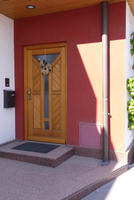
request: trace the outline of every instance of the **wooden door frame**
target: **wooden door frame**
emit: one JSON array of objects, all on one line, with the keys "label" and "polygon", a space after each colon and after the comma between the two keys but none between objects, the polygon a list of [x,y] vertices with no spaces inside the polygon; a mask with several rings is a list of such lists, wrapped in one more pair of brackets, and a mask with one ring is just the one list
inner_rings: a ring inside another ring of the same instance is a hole
[{"label": "wooden door frame", "polygon": [[[50,142],[59,143],[67,143],[67,54],[67,44],[65,43],[56,43],[52,44],[43,44],[39,45],[25,46],[24,49],[24,139],[27,140],[28,140],[28,108],[28,100],[27,96],[28,80],[28,66],[27,68],[28,62],[27,64],[28,58],[28,54],[29,50],[43,49],[48,48],[57,48],[64,47],[65,49],[65,81],[65,140],[63,141],[59,139],[60,140],[56,139]],[[48,142],[50,141],[46,139],[46,142]]]}]

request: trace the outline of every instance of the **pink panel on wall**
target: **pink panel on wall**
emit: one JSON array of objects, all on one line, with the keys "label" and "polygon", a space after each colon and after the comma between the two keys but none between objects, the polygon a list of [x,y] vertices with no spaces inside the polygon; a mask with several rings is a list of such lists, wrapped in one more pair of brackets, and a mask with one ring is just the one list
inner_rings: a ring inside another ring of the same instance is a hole
[{"label": "pink panel on wall", "polygon": [[80,122],[79,127],[79,145],[83,147],[96,148],[101,148],[102,144],[101,139],[102,129],[102,125],[100,124],[90,123]]}]

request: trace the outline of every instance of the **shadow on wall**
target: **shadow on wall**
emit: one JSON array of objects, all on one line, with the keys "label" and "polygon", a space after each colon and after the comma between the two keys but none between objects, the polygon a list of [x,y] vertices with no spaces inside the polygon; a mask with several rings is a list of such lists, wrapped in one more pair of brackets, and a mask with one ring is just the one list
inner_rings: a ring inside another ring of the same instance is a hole
[{"label": "shadow on wall", "polygon": [[[67,108],[68,121],[67,122],[68,143],[71,144],[79,145],[79,128],[80,122],[95,123],[96,125],[96,121],[100,122],[101,120],[101,98],[102,90],[101,86],[100,86],[102,82],[101,79],[102,72],[100,71],[103,69],[99,69],[101,61],[101,52],[99,47],[97,50],[97,44],[101,44],[99,43],[85,43],[81,44],[73,44],[73,46],[68,44],[68,55],[67,53],[68,59],[68,82],[67,84],[68,88],[67,97],[68,101]],[[85,140],[93,136],[89,129],[88,130],[88,135],[85,136]],[[94,136],[92,140],[95,146],[96,140]],[[95,56],[95,50],[97,51],[99,56]],[[70,59],[71,55],[73,55],[73,59]],[[86,136],[88,136],[88,138],[86,138]]]}]

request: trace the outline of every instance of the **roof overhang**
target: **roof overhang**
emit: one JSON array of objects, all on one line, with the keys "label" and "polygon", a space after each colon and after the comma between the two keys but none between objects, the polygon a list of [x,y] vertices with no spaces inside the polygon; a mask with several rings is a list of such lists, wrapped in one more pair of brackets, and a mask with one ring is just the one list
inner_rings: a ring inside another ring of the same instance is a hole
[{"label": "roof overhang", "polygon": [[[11,18],[16,19],[34,16],[41,15],[49,13],[53,13],[58,12],[70,10],[87,7],[89,6],[98,4],[102,2],[104,0],[0,0],[0,13]],[[134,15],[134,0],[128,0],[129,3],[132,11]],[[124,1],[126,0],[108,0],[109,3],[114,3]],[[33,5],[37,8],[33,9],[29,9],[25,7],[28,5]]]},{"label": "roof overhang", "polygon": [[134,16],[134,0],[127,0],[133,14]]}]

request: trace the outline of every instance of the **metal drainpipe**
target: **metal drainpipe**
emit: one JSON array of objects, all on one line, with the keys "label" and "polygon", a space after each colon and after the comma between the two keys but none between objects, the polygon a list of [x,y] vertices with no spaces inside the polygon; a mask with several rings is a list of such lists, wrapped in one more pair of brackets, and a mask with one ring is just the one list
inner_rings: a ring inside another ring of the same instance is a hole
[{"label": "metal drainpipe", "polygon": [[108,3],[109,2],[105,1],[101,3],[102,9],[102,50],[103,58],[102,56],[103,72],[103,160],[102,165],[108,164],[108,115],[109,117],[108,108]]}]

